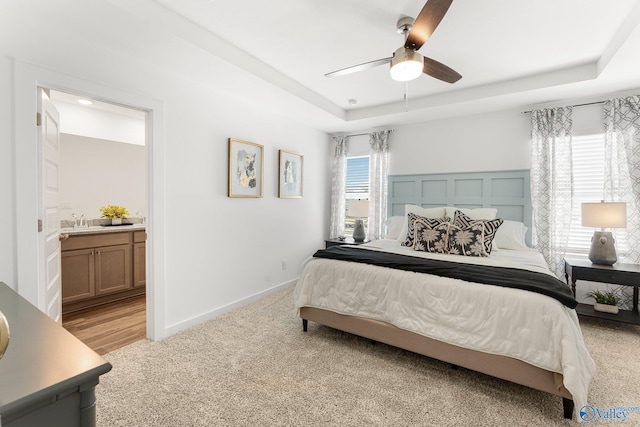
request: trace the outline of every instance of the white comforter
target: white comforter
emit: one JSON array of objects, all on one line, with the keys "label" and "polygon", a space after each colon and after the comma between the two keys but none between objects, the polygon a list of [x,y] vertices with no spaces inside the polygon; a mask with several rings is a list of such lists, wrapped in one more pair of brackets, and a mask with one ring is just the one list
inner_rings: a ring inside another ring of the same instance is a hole
[{"label": "white comforter", "polygon": [[[353,315],[385,321],[397,327],[448,343],[470,349],[515,358],[544,369],[563,374],[565,386],[572,395],[577,410],[587,403],[588,385],[595,371],[595,365],[585,346],[576,312],[552,298],[532,292],[368,265],[327,259],[312,258],[305,264],[294,293],[296,309],[304,306],[320,308],[347,315]],[[380,240],[358,247],[459,262],[514,267],[551,274],[539,252],[506,250],[496,251],[486,258],[434,254],[409,250],[394,240]]]}]

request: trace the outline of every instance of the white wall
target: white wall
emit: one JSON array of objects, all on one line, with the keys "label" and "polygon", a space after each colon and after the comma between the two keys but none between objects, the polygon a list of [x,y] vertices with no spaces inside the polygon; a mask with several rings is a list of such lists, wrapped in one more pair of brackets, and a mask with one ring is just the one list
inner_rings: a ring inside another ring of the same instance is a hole
[{"label": "white wall", "polygon": [[414,125],[398,126],[390,137],[390,163],[389,167],[391,175],[430,173],[478,172],[485,171],[526,169],[530,167],[530,146],[529,139],[530,135],[529,116],[518,111],[502,111],[428,122]]},{"label": "white wall", "polygon": [[[36,163],[35,138],[35,90],[38,83],[59,90],[94,92],[102,99],[152,109],[152,143],[149,147],[152,164],[150,232],[148,250],[155,263],[151,287],[157,286],[163,294],[154,299],[160,322],[156,337],[160,338],[207,319],[279,287],[291,285],[299,274],[304,260],[322,245],[328,231],[329,169],[329,138],[327,134],[289,119],[284,109],[272,107],[274,102],[292,98],[251,75],[214,58],[194,57],[194,62],[207,67],[206,80],[146,62],[135,56],[112,49],[68,30],[69,25],[94,17],[60,13],[53,22],[37,7],[25,7],[22,25],[13,18],[0,31],[0,112],[0,165],[0,201],[3,205],[0,227],[0,278],[35,303],[40,302],[34,288],[38,279],[34,269],[36,233],[35,228]],[[228,143],[229,136],[265,145],[264,197],[256,199],[233,199],[227,197]],[[278,149],[303,153],[304,159],[304,199],[278,199]],[[95,39],[99,31],[124,31],[119,21],[108,22],[109,17],[101,16],[102,24],[89,35]],[[109,4],[99,3],[86,8],[110,8]],[[281,270],[282,259],[287,259],[288,270]],[[11,93],[16,93],[14,104],[11,100]]]},{"label": "white wall", "polygon": [[[390,175],[408,174],[471,172],[530,169],[530,114],[524,114],[519,110],[501,111],[428,122],[413,125],[397,126],[390,137]],[[573,111],[573,133],[577,135],[603,131],[603,104],[585,106],[575,107]],[[566,101],[566,105],[571,105],[572,101]]]},{"label": "white wall", "polygon": [[[171,301],[172,309],[167,315],[167,324],[173,325],[198,313],[205,312],[220,301],[231,303],[260,291],[296,278],[304,260],[322,245],[328,231],[328,189],[329,139],[325,133],[312,130],[244,102],[213,96],[202,96],[202,86],[184,85],[166,85],[165,94],[170,111],[167,115],[167,159],[166,190],[170,198],[167,204],[167,257],[171,262],[167,269],[167,301]],[[264,145],[264,197],[256,199],[228,198],[228,137],[236,138]],[[304,154],[304,199],[278,199],[278,152],[279,148]],[[281,259],[288,259],[288,270],[281,271]]]},{"label": "white wall", "polygon": [[133,218],[138,211],[145,217],[147,213],[146,204],[146,149],[142,146],[75,135],[61,134],[60,147],[59,187],[60,191],[60,220],[71,219],[71,214],[75,213],[79,218],[83,213],[87,219],[100,218],[99,207],[112,204],[126,207]]},{"label": "white wall", "polygon": [[347,156],[351,157],[364,156],[368,156],[370,151],[369,142],[369,135],[359,135],[348,138],[348,145]]},{"label": "white wall", "polygon": [[15,287],[16,279],[16,273],[15,220],[15,202],[14,191],[15,187],[14,172],[14,161],[12,107],[13,100],[12,95],[11,63],[7,58],[0,56],[0,105],[0,152],[0,207],[0,263],[0,281],[7,283],[10,287]]}]

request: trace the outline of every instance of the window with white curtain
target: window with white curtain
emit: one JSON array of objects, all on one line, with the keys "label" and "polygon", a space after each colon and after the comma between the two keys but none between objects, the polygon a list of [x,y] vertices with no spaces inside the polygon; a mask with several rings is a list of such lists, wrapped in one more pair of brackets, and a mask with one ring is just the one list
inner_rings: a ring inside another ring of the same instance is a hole
[{"label": "window with white curtain", "polygon": [[[604,133],[590,135],[572,136],[573,179],[574,189],[574,199],[572,211],[572,219],[568,245],[568,253],[573,254],[588,254],[593,234],[596,229],[588,227],[581,227],[581,203],[586,202],[598,202],[603,199],[604,177]],[[625,253],[627,246],[625,239],[616,239],[616,248],[619,256]]]},{"label": "window with white curtain", "polygon": [[349,217],[348,213],[350,201],[359,199],[368,200],[369,196],[369,156],[355,156],[347,158],[346,177],[345,230],[345,234],[349,235],[353,235],[354,224],[355,218]]}]

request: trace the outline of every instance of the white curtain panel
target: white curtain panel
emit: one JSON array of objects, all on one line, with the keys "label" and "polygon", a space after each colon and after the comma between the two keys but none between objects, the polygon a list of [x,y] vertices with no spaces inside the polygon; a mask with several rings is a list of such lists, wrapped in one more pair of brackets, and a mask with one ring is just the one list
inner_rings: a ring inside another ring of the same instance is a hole
[{"label": "white curtain panel", "polygon": [[369,213],[367,237],[371,240],[375,240],[383,238],[384,234],[384,222],[386,218],[387,204],[388,158],[389,143],[388,141],[391,130],[384,130],[370,133],[369,176]]},{"label": "white curtain panel", "polygon": [[346,188],[346,173],[348,142],[348,137],[344,136],[338,136],[333,138],[335,143],[335,148],[332,167],[332,177],[330,207],[330,238],[334,239],[345,234],[345,210]]},{"label": "white curtain panel", "polygon": [[629,249],[628,253],[624,254],[628,262],[640,263],[640,96],[629,96],[631,97],[612,99],[605,102],[604,109],[605,140],[604,193],[605,201],[626,202],[627,206],[627,227],[613,230],[615,241],[626,240]]},{"label": "white curtain panel", "polygon": [[566,252],[571,221],[573,200],[572,143],[571,133],[572,125],[572,106],[532,111],[531,116],[531,192],[533,212],[533,246],[543,254],[551,270],[560,278],[564,277],[564,257]]}]

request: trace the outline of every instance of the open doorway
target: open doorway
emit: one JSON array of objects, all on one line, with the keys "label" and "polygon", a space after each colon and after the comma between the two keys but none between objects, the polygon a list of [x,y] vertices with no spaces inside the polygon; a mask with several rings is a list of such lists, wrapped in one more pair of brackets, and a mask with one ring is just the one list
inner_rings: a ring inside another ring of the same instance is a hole
[{"label": "open doorway", "polygon": [[[62,325],[101,355],[135,341],[146,337],[146,288],[150,285],[146,280],[146,218],[148,210],[147,180],[147,114],[140,110],[63,92],[51,90],[49,96],[60,117],[59,196],[59,209],[61,252]],[[122,207],[126,210],[119,226],[105,216],[102,208],[110,205]]]}]

